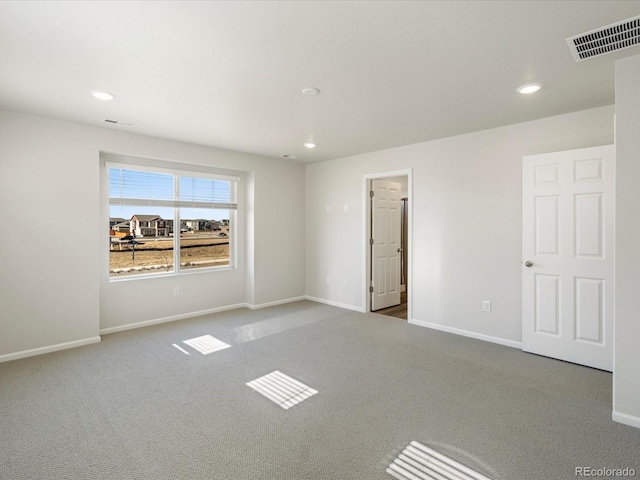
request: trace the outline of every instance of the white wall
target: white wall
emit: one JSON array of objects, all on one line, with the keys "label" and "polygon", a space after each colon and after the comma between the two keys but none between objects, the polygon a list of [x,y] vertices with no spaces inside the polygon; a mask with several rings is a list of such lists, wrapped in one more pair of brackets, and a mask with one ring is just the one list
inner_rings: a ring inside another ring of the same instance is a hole
[{"label": "white wall", "polygon": [[[359,309],[363,309],[365,240],[363,234],[363,175],[372,173],[408,169],[413,170],[413,235],[409,242],[413,247],[413,278],[409,280],[413,320],[506,340],[512,343],[521,342],[521,158],[527,155],[613,143],[613,105],[580,112],[429,142],[417,144],[309,165],[306,169],[306,277],[307,295]],[[491,300],[493,311],[488,314],[481,311],[482,300]],[[348,279],[349,287],[341,287],[340,279]],[[347,214],[342,207],[346,202],[351,206]],[[326,213],[326,205],[332,205],[331,213]]]},{"label": "white wall", "polygon": [[614,365],[614,419],[640,428],[640,234],[640,55],[616,62],[616,279]]},{"label": "white wall", "polygon": [[[126,133],[110,129],[85,126],[0,111],[0,217],[5,227],[0,246],[0,360],[13,358],[27,350],[96,338],[101,329],[243,303],[258,305],[299,297],[304,294],[304,167],[281,159],[266,158],[218,149]],[[99,155],[101,151],[119,154],[232,169],[244,171],[245,205],[243,228],[246,235],[241,247],[239,266],[236,270],[140,280],[109,282],[104,252],[107,247],[106,226],[101,223],[102,210]],[[173,285],[180,285],[180,296],[172,296]]]}]

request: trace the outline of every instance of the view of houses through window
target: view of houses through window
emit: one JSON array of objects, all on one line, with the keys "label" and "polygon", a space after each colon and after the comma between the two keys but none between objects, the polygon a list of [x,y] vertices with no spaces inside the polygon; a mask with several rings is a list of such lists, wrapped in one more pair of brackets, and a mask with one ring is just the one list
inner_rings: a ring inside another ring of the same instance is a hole
[{"label": "view of houses through window", "polygon": [[[109,269],[111,278],[167,273],[211,267],[230,265],[231,221],[235,212],[233,208],[218,208],[226,206],[235,207],[235,185],[230,185],[230,181],[205,178],[185,177],[171,174],[135,171],[118,168],[109,168],[110,192],[109,236],[110,240]],[[185,203],[196,207],[185,207]]]}]

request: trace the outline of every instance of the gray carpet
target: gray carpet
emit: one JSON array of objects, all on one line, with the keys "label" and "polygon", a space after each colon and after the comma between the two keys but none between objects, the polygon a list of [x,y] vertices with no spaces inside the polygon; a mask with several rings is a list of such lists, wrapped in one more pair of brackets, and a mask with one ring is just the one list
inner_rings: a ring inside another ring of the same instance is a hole
[{"label": "gray carpet", "polygon": [[[496,480],[573,480],[575,467],[634,468],[640,477],[640,430],[611,422],[611,374],[524,353],[514,349],[426,329],[377,314],[361,314],[306,301],[255,311],[242,309],[104,336],[100,344],[0,364],[0,479],[180,479],[391,480],[386,468],[413,439]],[[319,392],[286,410],[245,384],[277,370]],[[230,348],[203,355],[181,342],[207,334],[230,344]],[[190,356],[172,346],[178,343]]]}]

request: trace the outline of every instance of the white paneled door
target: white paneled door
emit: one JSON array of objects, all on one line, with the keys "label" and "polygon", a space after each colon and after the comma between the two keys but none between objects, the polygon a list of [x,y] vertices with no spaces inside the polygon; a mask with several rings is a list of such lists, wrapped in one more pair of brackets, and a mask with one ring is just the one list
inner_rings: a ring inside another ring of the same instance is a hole
[{"label": "white paneled door", "polygon": [[522,274],[523,298],[523,350],[612,372],[613,360],[614,229],[614,147],[610,145],[547,154],[523,157],[523,251]]},{"label": "white paneled door", "polygon": [[401,257],[402,253],[401,244],[401,184],[383,180],[372,180],[372,223],[371,227],[372,237],[372,264],[371,268],[372,274],[371,310],[377,310],[400,304],[401,299],[400,288]]}]

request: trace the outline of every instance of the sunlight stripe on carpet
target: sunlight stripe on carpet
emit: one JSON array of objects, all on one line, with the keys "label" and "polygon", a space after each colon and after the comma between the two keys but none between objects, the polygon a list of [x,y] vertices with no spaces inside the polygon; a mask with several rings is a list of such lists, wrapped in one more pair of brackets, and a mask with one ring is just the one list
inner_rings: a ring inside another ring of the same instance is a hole
[{"label": "sunlight stripe on carpet", "polygon": [[190,346],[204,355],[217,351],[231,347],[232,346],[210,335],[205,335],[184,341],[182,342]]},{"label": "sunlight stripe on carpet", "polygon": [[187,355],[191,355],[190,353],[178,345],[174,343],[173,346],[177,349],[183,353]]},{"label": "sunlight stripe on carpet", "polygon": [[485,476],[450,458],[413,440],[394,461],[390,465],[386,471],[398,480],[492,480]]},{"label": "sunlight stripe on carpet", "polygon": [[269,399],[284,409],[288,409],[319,392],[302,383],[278,371],[275,371],[271,373],[245,384]]}]

